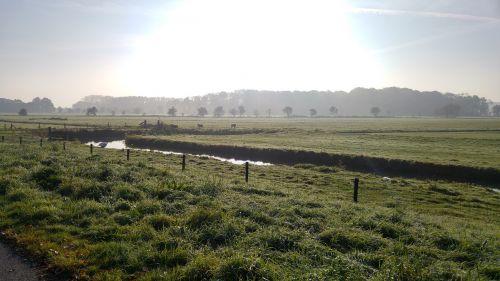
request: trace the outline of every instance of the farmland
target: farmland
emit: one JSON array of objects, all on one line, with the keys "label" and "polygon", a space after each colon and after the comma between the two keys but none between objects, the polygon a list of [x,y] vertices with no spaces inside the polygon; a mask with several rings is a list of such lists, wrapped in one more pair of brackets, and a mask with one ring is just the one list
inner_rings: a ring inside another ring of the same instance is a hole
[{"label": "farmland", "polygon": [[[95,148],[92,156],[89,148],[78,142],[67,142],[65,151],[61,141],[44,142],[40,149],[38,136],[21,128],[37,128],[37,123],[16,123],[16,130],[0,130],[6,141],[0,144],[0,227],[5,236],[48,265],[49,270],[64,278],[100,280],[359,280],[486,280],[499,278],[500,238],[500,194],[484,186],[463,183],[395,177],[383,180],[379,175],[349,171],[341,167],[304,164],[293,165],[251,166],[249,183],[245,183],[242,166],[203,157],[188,156],[186,171],[181,171],[180,156],[133,150],[129,162],[121,150]],[[481,167],[498,167],[498,156],[500,119],[420,119],[416,118],[358,119],[354,118],[304,119],[226,118],[222,119],[170,118],[162,117],[163,122],[191,128],[203,122],[203,130],[226,130],[231,123],[237,123],[237,130],[270,130],[258,134],[206,135],[156,134],[150,137],[213,144],[282,148],[375,156]],[[69,117],[65,120],[44,120],[49,123],[88,124],[123,129],[124,123],[137,125],[145,117]],[[359,203],[352,202],[352,179],[360,178]],[[12,121],[29,121],[28,117],[2,116]],[[18,142],[19,134],[23,134],[23,145]],[[159,119],[149,117],[151,124]]]}]

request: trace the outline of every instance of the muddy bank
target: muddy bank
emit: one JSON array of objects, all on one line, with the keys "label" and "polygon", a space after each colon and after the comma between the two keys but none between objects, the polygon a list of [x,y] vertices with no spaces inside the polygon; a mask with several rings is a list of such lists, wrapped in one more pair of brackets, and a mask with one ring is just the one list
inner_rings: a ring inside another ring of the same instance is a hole
[{"label": "muddy bank", "polygon": [[500,170],[489,168],[470,167],[453,165],[447,165],[390,159],[375,157],[323,153],[310,151],[303,151],[280,149],[242,147],[223,145],[211,145],[187,142],[174,141],[162,139],[146,138],[138,136],[126,137],[126,144],[131,147],[152,149],[167,150],[196,154],[208,154],[228,158],[248,159],[254,161],[261,161],[276,164],[292,165],[302,163],[330,166],[340,166],[353,171],[373,173],[384,176],[397,176],[424,179],[438,179],[498,186],[500,182]]}]

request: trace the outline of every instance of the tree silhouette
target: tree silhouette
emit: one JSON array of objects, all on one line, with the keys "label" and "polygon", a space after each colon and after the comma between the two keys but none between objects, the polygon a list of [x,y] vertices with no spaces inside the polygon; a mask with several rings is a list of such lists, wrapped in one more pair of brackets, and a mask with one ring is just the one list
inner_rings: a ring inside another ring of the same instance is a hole
[{"label": "tree silhouette", "polygon": [[21,108],[19,112],[17,113],[21,116],[27,116],[28,114],[27,110],[25,108]]},{"label": "tree silhouette", "polygon": [[317,110],[313,108],[309,110],[310,112],[310,116],[313,117],[317,115]]},{"label": "tree silhouette", "polygon": [[494,107],[493,105],[492,111],[493,115],[498,117],[499,115],[500,117],[500,105],[495,105]]},{"label": "tree silhouette", "polygon": [[238,106],[238,109],[239,117],[243,117],[242,116],[246,111],[244,107],[245,106],[240,106],[242,105]]},{"label": "tree silhouette", "polygon": [[293,111],[293,108],[289,106],[287,106],[283,108],[283,111],[287,116],[289,118]]},{"label": "tree silhouette", "polygon": [[259,111],[258,110],[254,110],[253,113],[256,118],[259,117]]},{"label": "tree silhouette", "polygon": [[93,115],[91,116],[96,116],[98,110],[97,109],[95,106],[91,106],[93,107],[87,108],[87,110],[86,115],[88,116]]},{"label": "tree silhouette", "polygon": [[200,107],[196,110],[198,111],[198,116],[203,117],[208,114],[208,112],[206,108],[204,107]]},{"label": "tree silhouette", "polygon": [[381,111],[381,109],[380,108],[375,106],[376,107],[372,107],[370,111],[373,116],[374,114],[374,118],[375,116],[376,118]]},{"label": "tree silhouette", "polygon": [[335,115],[339,112],[338,111],[337,107],[333,106],[332,105],[329,109],[330,114]]},{"label": "tree silhouette", "polygon": [[269,119],[271,116],[271,109],[270,108],[266,110],[266,112]]},{"label": "tree silhouette", "polygon": [[230,110],[230,114],[234,117],[238,114],[238,111],[234,108]]},{"label": "tree silhouette", "polygon": [[224,114],[224,110],[222,106],[217,106],[214,110],[213,114],[215,118],[216,117],[222,117]]},{"label": "tree silhouette", "polygon": [[176,116],[177,110],[174,106],[173,106],[169,108],[167,114],[168,112],[168,115],[173,117]]}]

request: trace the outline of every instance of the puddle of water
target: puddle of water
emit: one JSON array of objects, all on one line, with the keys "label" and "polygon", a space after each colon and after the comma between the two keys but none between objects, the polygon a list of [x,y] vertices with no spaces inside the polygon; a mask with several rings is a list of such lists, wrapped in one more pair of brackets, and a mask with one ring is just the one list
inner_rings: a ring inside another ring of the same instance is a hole
[{"label": "puddle of water", "polygon": [[[150,151],[164,154],[169,155],[169,154],[178,155],[182,155],[183,153],[176,152],[172,151],[154,150],[150,149],[139,149],[135,148],[127,147],[124,140],[117,140],[119,141],[103,142],[93,142],[95,141],[84,143],[88,145],[92,144],[95,147],[101,147],[109,149],[129,149],[139,151]],[[195,154],[186,154],[188,155],[198,157],[204,157],[234,164],[238,165],[242,165],[248,162],[252,165],[265,166],[269,166],[273,164],[260,161],[241,160],[233,158],[229,158],[231,159],[211,155],[203,154],[199,155]]]}]

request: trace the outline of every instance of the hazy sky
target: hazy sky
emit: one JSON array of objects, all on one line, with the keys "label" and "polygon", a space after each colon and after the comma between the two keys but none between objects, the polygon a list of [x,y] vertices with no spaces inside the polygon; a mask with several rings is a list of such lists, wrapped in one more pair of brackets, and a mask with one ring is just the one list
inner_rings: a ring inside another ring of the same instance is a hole
[{"label": "hazy sky", "polygon": [[0,0],[0,97],[30,100],[36,96],[50,97],[57,105],[68,106],[89,94],[163,96],[180,97],[240,89],[294,90],[350,90],[355,87],[380,87],[395,86],[481,95],[500,102],[500,0],[355,0],[351,1],[319,0],[193,0],[171,1],[108,0]]}]

